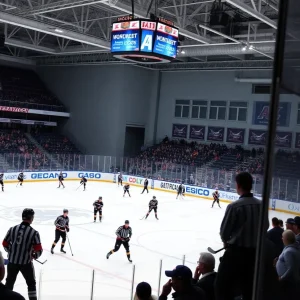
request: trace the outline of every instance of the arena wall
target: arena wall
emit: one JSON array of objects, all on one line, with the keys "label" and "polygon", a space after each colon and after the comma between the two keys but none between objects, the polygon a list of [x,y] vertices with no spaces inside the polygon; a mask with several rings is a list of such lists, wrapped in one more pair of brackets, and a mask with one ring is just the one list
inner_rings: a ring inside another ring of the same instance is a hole
[{"label": "arena wall", "polygon": [[123,156],[125,137],[126,125],[145,127],[145,142],[149,142],[153,140],[153,134],[157,101],[157,90],[159,85],[158,78],[158,72],[154,71],[148,71],[141,68],[135,68],[123,65],[117,65],[115,66],[92,66],[70,67],[41,67],[37,70],[41,78],[52,92],[57,95],[70,113],[70,117],[60,129],[68,136],[87,154],[109,155],[118,157]]},{"label": "arena wall", "polygon": [[[64,171],[63,176],[66,181],[80,181],[81,177],[84,176],[90,181],[95,182],[117,183],[117,174],[81,171]],[[277,211],[296,215],[300,215],[300,203],[289,202],[275,199],[271,199],[269,209]],[[58,180],[59,172],[53,172],[24,172],[25,177],[24,178],[25,183],[28,182],[49,182]],[[209,200],[212,201],[212,195],[215,190],[203,187],[185,185],[186,195],[193,197]],[[150,179],[149,182],[149,188],[152,189],[176,194],[179,183],[168,182]],[[143,187],[144,179],[146,178],[128,175],[123,175],[123,182],[128,183],[133,186]],[[221,202],[230,203],[236,201],[239,197],[236,193],[220,191],[220,198]],[[4,176],[4,183],[16,183],[18,182],[17,178],[19,173],[6,173]]]}]

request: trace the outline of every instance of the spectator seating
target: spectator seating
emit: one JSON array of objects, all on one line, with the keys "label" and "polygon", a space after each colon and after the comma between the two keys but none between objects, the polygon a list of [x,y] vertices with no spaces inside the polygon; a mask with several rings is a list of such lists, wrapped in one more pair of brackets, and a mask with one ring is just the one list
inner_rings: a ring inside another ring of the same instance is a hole
[{"label": "spectator seating", "polygon": [[41,109],[45,108],[49,110],[64,111],[64,108],[57,98],[49,92],[40,79],[36,73],[32,70],[20,69],[3,66],[1,66],[0,71],[0,101],[1,105],[9,106],[8,103],[10,100],[15,106],[19,106],[25,108],[30,108]]}]

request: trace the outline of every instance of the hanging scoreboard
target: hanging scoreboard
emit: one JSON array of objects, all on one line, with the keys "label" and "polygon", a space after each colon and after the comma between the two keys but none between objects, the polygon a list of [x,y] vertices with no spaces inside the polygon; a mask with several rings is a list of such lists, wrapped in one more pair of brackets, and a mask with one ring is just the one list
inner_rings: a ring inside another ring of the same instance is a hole
[{"label": "hanging scoreboard", "polygon": [[176,58],[177,53],[179,32],[178,29],[173,26],[165,24],[159,21],[137,19],[135,20],[113,23],[111,38],[111,51],[114,55],[116,57],[121,59],[130,60],[143,63],[168,62]]}]

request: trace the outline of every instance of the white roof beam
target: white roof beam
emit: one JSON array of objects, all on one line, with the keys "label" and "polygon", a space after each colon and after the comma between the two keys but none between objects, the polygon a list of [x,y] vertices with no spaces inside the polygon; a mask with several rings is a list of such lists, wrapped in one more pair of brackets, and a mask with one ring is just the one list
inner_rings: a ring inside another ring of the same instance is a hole
[{"label": "white roof beam", "polygon": [[261,21],[266,24],[267,24],[275,29],[277,29],[277,23],[257,11],[246,4],[238,0],[226,0],[224,1],[228,3],[247,13],[253,17]]},{"label": "white roof beam", "polygon": [[53,28],[53,26],[49,25],[39,22],[3,12],[0,12],[0,22],[22,27],[25,28],[55,36],[64,38],[72,40],[93,46],[106,49],[110,49],[110,43],[94,37],[71,31],[57,28]]}]

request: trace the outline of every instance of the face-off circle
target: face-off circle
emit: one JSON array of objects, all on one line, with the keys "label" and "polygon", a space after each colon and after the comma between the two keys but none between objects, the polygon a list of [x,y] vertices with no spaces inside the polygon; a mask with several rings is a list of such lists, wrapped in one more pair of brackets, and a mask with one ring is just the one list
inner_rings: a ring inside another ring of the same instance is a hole
[{"label": "face-off circle", "polygon": [[[58,216],[63,214],[63,209],[66,207],[54,206],[34,206],[33,209],[35,211],[34,222],[32,223],[42,225],[53,225],[55,220]],[[91,219],[92,211],[90,211],[78,208],[68,207],[70,218],[72,222],[72,225],[81,225],[89,223]],[[20,223],[22,220],[22,211],[27,207],[11,207],[9,208],[5,208],[0,211],[0,218],[16,223]]]}]

